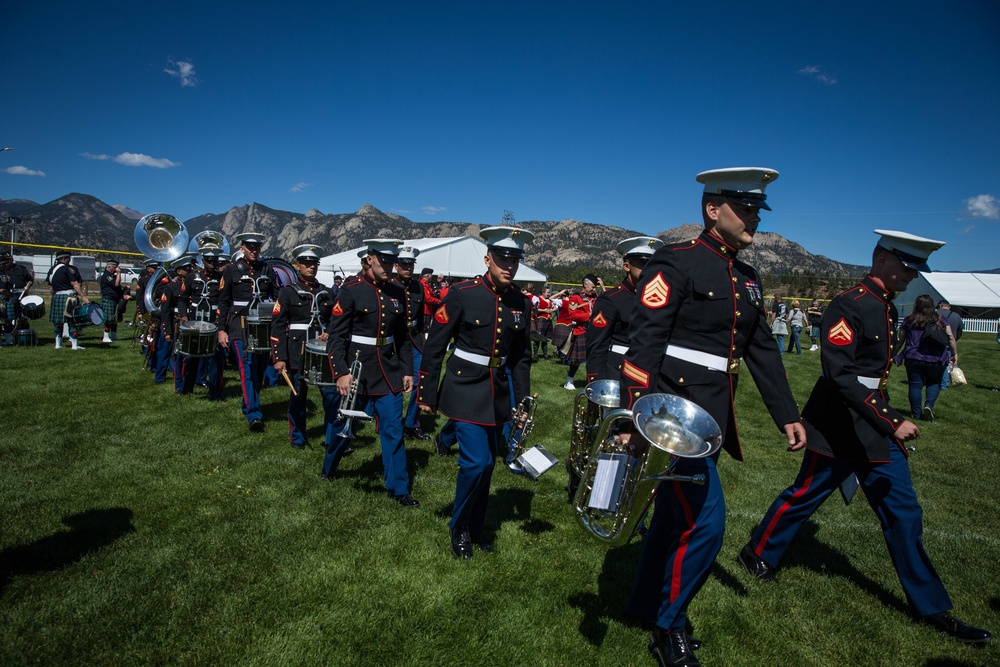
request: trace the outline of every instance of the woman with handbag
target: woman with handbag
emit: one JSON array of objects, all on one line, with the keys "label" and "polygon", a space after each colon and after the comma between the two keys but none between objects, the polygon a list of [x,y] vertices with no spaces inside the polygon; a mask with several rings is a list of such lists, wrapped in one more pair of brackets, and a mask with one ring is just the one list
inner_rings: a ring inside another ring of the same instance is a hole
[{"label": "woman with handbag", "polygon": [[[920,295],[915,300],[913,310],[904,320],[899,337],[905,347],[895,358],[897,364],[904,363],[906,368],[909,388],[909,402],[914,419],[934,420],[933,407],[940,391],[941,379],[950,361],[957,364],[957,349],[954,337],[948,325],[941,321],[934,308],[930,295]],[[926,388],[926,401],[923,393]]]}]

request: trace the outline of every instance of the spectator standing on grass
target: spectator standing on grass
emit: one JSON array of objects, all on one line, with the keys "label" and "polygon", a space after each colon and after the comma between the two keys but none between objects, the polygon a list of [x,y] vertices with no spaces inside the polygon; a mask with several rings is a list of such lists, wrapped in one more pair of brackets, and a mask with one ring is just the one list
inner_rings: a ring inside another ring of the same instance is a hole
[{"label": "spectator standing on grass", "polygon": [[558,309],[552,300],[550,287],[544,286],[540,294],[532,298],[532,304],[533,312],[531,333],[539,336],[542,340],[532,340],[532,358],[537,359],[541,353],[541,358],[549,359],[549,342],[552,336],[552,314]]},{"label": "spectator standing on grass", "polygon": [[[900,330],[900,336],[905,346],[896,358],[897,363],[905,364],[909,389],[909,401],[913,418],[934,421],[934,406],[939,395],[942,375],[946,374],[949,363],[957,364],[957,347],[951,329],[934,311],[931,297],[925,294],[917,297],[914,302],[913,311],[906,317]],[[924,402],[924,390],[927,398]]]},{"label": "spectator standing on grass", "polygon": [[71,255],[69,251],[62,250],[55,253],[56,264],[49,271],[48,280],[52,290],[52,299],[50,305],[50,320],[53,324],[55,336],[55,349],[62,349],[64,324],[67,325],[72,349],[77,350],[85,349],[79,343],[80,326],[66,316],[74,313],[77,306],[73,304],[88,304],[89,300],[82,288],[83,279],[77,267],[70,264]]},{"label": "spectator standing on grass", "polygon": [[809,351],[814,351],[818,350],[818,342],[820,335],[820,327],[823,310],[817,299],[813,299],[811,305],[807,308],[806,313],[809,321],[811,345]]},{"label": "spectator standing on grass", "polygon": [[787,325],[787,305],[783,302],[780,294],[777,294],[771,309],[771,332],[776,338],[779,354],[784,354],[785,349],[784,344],[784,339],[788,332]]},{"label": "spectator standing on grass", "polygon": [[[950,327],[956,342],[956,357],[957,355],[957,340],[959,340],[964,332],[964,323],[960,315],[952,310],[950,304],[947,300],[941,299],[937,305],[937,313],[944,322]],[[940,385],[941,391],[947,390],[950,385],[950,370],[957,364],[957,360],[950,363],[942,377]]]},{"label": "spectator standing on grass", "polygon": [[788,322],[790,329],[790,338],[788,347],[786,352],[791,353],[794,346],[796,354],[801,355],[802,352],[800,340],[800,336],[803,329],[806,324],[806,316],[800,307],[800,302],[794,299],[791,304],[791,308],[788,312]]},{"label": "spectator standing on grass", "polygon": [[[799,449],[806,443],[797,408],[767,323],[758,273],[737,255],[752,244],[760,221],[759,209],[769,210],[764,189],[779,176],[773,169],[737,168],[701,172],[696,179],[704,185],[701,202],[704,231],[696,240],[662,246],[643,268],[629,330],[630,343],[621,371],[620,406],[629,409],[641,396],[662,391],[691,400],[708,412],[720,427],[725,451],[738,461],[743,458],[733,405],[742,360],[746,361],[769,412],[791,449]],[[715,458],[679,458],[675,467],[679,475],[704,475],[705,484],[664,481],[656,489],[654,510],[625,612],[655,626],[648,645],[661,665],[699,666],[687,633],[688,606],[705,583],[723,543],[726,513],[725,501]]]},{"label": "spectator standing on grass", "polygon": [[912,485],[905,443],[920,436],[920,429],[891,406],[887,389],[897,314],[892,301],[921,271],[928,272],[927,257],[945,243],[900,232],[876,230],[880,237],[873,252],[871,271],[861,282],[832,300],[822,320],[822,372],[801,415],[809,438],[797,480],[778,496],[737,558],[741,566],[758,579],[776,583],[775,570],[799,528],[843,482],[856,479],[881,524],[884,537],[913,618],[968,644],[982,644],[993,638],[989,632],[960,621],[949,613],[953,605],[922,544],[922,510]]}]

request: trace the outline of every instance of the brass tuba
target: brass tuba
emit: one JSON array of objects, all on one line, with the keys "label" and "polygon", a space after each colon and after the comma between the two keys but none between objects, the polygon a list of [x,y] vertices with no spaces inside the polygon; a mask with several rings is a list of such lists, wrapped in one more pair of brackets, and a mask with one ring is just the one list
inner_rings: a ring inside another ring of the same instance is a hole
[{"label": "brass tuba", "polygon": [[580,478],[586,469],[590,453],[593,449],[595,438],[603,420],[612,409],[618,408],[620,386],[617,380],[595,380],[578,393],[575,400],[568,461],[572,471]]},{"label": "brass tuba", "polygon": [[[675,481],[705,484],[705,475],[676,475],[673,471],[678,458],[703,458],[713,455],[723,443],[720,428],[711,415],[694,403],[678,396],[667,394],[649,394],[636,400],[632,410],[618,409],[611,411],[603,420],[596,436],[596,443],[574,499],[574,507],[582,527],[597,539],[612,546],[623,546],[634,536],[649,508],[660,481]],[[638,431],[625,446],[608,433],[615,422],[631,419]]]}]

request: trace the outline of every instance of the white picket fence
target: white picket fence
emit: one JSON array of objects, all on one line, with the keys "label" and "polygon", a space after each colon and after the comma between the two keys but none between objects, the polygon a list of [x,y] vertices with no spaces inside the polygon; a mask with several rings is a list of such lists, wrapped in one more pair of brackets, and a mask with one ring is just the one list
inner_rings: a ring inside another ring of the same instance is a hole
[{"label": "white picket fence", "polygon": [[969,318],[963,320],[964,325],[963,327],[965,332],[980,333],[992,333],[996,334],[998,330],[998,319],[975,319]]}]

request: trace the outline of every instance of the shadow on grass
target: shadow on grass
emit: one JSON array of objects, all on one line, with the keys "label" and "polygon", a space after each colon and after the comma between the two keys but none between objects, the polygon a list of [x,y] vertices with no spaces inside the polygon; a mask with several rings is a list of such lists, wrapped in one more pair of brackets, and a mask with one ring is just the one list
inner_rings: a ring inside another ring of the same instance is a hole
[{"label": "shadow on grass", "polygon": [[924,663],[924,667],[973,667],[978,663],[957,660],[949,658],[932,658]]},{"label": "shadow on grass", "polygon": [[28,575],[59,570],[78,561],[88,554],[98,550],[135,531],[132,521],[133,512],[126,508],[110,508],[89,510],[64,517],[62,521],[69,529],[60,531],[29,544],[10,547],[0,552],[0,595],[14,576]]},{"label": "shadow on grass", "polygon": [[583,615],[578,627],[580,633],[592,646],[601,647],[608,630],[608,619],[615,619],[628,626],[645,627],[645,623],[638,619],[625,615],[624,610],[644,542],[637,540],[624,546],[611,549],[607,552],[598,581],[598,593],[578,592],[569,595],[566,600],[571,606],[580,610]]},{"label": "shadow on grass", "polygon": [[801,567],[823,575],[842,577],[852,582],[862,590],[878,600],[886,606],[897,610],[904,614],[908,614],[908,608],[901,598],[869,578],[851,564],[843,554],[817,538],[819,525],[811,520],[803,524],[795,538],[794,544],[786,553],[781,567]]}]

